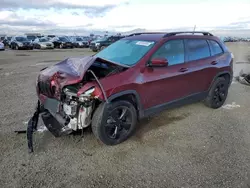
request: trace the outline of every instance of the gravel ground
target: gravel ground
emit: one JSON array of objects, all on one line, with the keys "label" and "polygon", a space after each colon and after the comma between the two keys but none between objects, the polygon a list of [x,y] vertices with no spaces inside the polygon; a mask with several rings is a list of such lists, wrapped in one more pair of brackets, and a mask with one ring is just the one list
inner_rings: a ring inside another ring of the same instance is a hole
[{"label": "gravel ground", "polygon": [[[98,142],[90,130],[86,130],[83,135],[72,135],[55,139],[48,131],[36,133],[34,137],[35,153],[28,155],[26,134],[15,134],[14,130],[26,128],[27,121],[32,114],[35,106],[36,99],[34,82],[39,70],[44,67],[57,62],[71,56],[80,56],[92,53],[85,49],[73,49],[74,50],[32,51],[14,51],[8,50],[0,53],[0,96],[1,100],[0,107],[0,188],[24,187],[22,188],[36,187],[52,188],[72,187],[151,187],[209,187],[230,187],[234,188],[247,186],[250,166],[250,121],[249,110],[250,102],[249,97],[250,87],[242,85],[234,81],[230,89],[228,98],[223,108],[212,110],[199,103],[164,112],[154,117],[144,120],[140,123],[134,136],[127,141],[117,146],[106,146]],[[235,76],[242,68],[247,69],[247,56],[250,52],[250,44],[244,43],[228,43],[228,47],[233,51],[236,59],[235,68]]]}]

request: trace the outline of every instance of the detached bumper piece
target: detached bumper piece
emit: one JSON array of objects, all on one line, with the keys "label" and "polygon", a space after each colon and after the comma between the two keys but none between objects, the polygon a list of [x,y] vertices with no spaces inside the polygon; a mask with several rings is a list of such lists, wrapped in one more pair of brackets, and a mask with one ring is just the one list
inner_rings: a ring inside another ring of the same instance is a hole
[{"label": "detached bumper piece", "polygon": [[42,113],[41,116],[45,125],[50,132],[56,137],[58,137],[70,134],[72,131],[73,130],[63,125],[66,125],[66,121],[59,115],[55,116],[57,117],[52,116],[50,112],[47,111],[47,112]]},{"label": "detached bumper piece", "polygon": [[37,126],[39,118],[40,110],[40,103],[38,100],[36,110],[32,117],[28,122],[27,130],[27,134],[28,148],[29,153],[32,153],[33,151],[33,132],[37,130]]},{"label": "detached bumper piece", "polygon": [[39,101],[38,101],[36,110],[34,114],[28,123],[27,131],[28,149],[29,153],[33,153],[33,133],[37,130],[37,126],[40,114],[45,125],[50,132],[56,137],[58,137],[70,134],[73,130],[67,126],[69,122],[69,119],[65,118],[58,112],[60,104],[60,102],[54,99],[47,98],[43,106],[41,106]]}]

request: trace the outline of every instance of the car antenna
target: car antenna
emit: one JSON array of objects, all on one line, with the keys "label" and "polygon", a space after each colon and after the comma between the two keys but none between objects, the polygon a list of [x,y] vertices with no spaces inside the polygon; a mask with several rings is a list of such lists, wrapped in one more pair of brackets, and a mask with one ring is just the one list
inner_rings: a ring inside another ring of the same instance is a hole
[{"label": "car antenna", "polygon": [[193,36],[196,28],[196,25],[194,25],[193,34]]}]

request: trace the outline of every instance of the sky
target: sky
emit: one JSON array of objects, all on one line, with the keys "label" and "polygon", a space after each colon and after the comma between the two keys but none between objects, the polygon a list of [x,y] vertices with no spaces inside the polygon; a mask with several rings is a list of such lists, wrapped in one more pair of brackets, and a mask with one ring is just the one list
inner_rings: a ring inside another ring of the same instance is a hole
[{"label": "sky", "polygon": [[157,31],[173,29],[191,29],[196,25],[197,30],[206,30],[215,29],[219,30],[230,29],[250,29],[250,0],[169,0],[0,0],[0,33],[7,33],[9,34],[29,32],[58,33],[68,33],[70,34],[103,32],[106,31],[118,33],[119,32],[127,32],[140,29],[152,31]]}]

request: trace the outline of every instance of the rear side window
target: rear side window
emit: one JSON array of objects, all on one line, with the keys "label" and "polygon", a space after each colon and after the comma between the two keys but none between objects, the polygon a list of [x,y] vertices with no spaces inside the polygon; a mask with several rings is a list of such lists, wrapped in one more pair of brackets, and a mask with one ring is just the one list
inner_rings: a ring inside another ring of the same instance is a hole
[{"label": "rear side window", "polygon": [[221,47],[216,41],[210,40],[209,41],[209,42],[211,50],[211,55],[213,56],[223,53],[223,51]]},{"label": "rear side window", "polygon": [[210,51],[209,46],[206,40],[198,39],[188,39],[184,41],[186,41],[187,55],[187,59],[188,61],[192,61],[201,59],[205,58],[210,57]]},{"label": "rear side window", "polygon": [[151,59],[154,58],[166,58],[168,61],[169,66],[171,65],[175,65],[179,64],[184,63],[184,41],[182,40],[170,40],[161,46],[153,55]]}]

